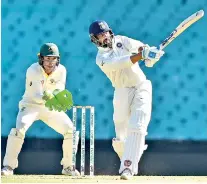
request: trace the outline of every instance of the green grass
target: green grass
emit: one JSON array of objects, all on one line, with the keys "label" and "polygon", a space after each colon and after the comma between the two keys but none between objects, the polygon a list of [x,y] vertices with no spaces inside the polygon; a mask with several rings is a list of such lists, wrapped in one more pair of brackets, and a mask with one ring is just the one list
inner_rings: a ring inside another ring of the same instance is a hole
[{"label": "green grass", "polygon": [[88,176],[82,177],[73,177],[61,175],[16,175],[12,176],[1,176],[1,182],[4,183],[100,183],[125,183],[152,184],[157,183],[161,184],[170,183],[170,184],[177,183],[187,184],[198,183],[207,183],[207,176],[205,177],[185,176],[135,176],[130,180],[126,181],[122,180],[119,180],[120,176],[96,176],[92,177]]}]

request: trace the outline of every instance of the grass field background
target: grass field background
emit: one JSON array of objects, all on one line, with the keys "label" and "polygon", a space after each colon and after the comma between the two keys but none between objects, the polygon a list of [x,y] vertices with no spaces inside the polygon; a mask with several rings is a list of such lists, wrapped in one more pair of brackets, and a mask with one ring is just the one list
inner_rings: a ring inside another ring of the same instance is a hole
[{"label": "grass field background", "polygon": [[1,182],[4,183],[132,183],[145,184],[164,183],[162,184],[168,183],[172,184],[174,183],[191,184],[196,183],[203,184],[207,184],[207,176],[135,176],[130,180],[120,180],[120,176],[96,176],[92,177],[88,176],[80,177],[74,177],[59,175],[15,175],[13,176],[2,176],[1,178]]}]

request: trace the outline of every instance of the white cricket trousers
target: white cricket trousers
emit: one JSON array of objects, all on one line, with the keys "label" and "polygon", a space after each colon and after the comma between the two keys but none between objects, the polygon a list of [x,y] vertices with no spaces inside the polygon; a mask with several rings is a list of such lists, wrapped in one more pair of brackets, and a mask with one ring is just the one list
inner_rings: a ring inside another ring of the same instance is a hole
[{"label": "white cricket trousers", "polygon": [[28,106],[21,105],[17,117],[16,124],[16,128],[19,129],[23,130],[26,132],[31,125],[37,120],[41,120],[46,124],[57,132],[63,135],[70,130],[72,131],[73,124],[72,123],[70,119],[67,115],[67,114],[63,112],[53,111],[49,111],[46,107],[42,105],[38,105]]},{"label": "white cricket trousers", "polygon": [[[13,169],[17,168],[18,166],[18,156],[21,150],[22,146],[24,142],[25,134],[29,127],[37,120],[41,120],[57,132],[63,135],[63,143],[62,147],[63,151],[63,157],[61,161],[61,166],[62,164],[64,169],[72,165],[72,144],[73,136],[72,138],[73,125],[70,119],[64,112],[50,111],[44,106],[42,105],[20,105],[19,108],[19,112],[17,116],[16,123],[16,128],[12,128],[9,135],[7,140],[7,144],[6,153],[3,161],[3,165],[5,166],[9,166]],[[76,148],[77,146],[78,144],[78,140],[79,136],[77,131],[76,137]],[[76,149],[76,153],[77,152],[77,148]]]},{"label": "white cricket trousers", "polygon": [[147,134],[147,128],[150,121],[151,116],[152,100],[152,86],[150,80],[145,80],[147,81],[142,82],[139,86],[127,88],[116,88],[114,94],[114,101],[113,99],[114,111],[113,119],[115,125],[116,137],[113,141],[113,145],[114,149],[119,156],[121,161],[121,164],[119,172],[122,173],[124,169],[129,168],[133,174],[138,174],[138,162],[139,162],[144,150],[146,149],[145,141],[145,137]]}]

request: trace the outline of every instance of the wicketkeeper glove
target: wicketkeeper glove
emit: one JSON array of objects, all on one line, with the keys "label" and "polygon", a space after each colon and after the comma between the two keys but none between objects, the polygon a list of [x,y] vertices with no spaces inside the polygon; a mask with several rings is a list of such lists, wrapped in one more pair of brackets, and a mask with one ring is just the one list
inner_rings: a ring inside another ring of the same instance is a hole
[{"label": "wicketkeeper glove", "polygon": [[57,89],[52,92],[52,93],[49,91],[45,91],[43,94],[43,100],[47,101],[46,102],[45,105],[48,109],[52,111],[53,110],[60,111],[58,112],[62,111],[67,112],[65,111],[70,110],[73,105],[73,103],[72,94],[67,90],[61,90]]},{"label": "wicketkeeper glove", "polygon": [[63,107],[62,109],[61,103],[60,105],[59,103],[55,97],[51,98],[53,99],[48,99],[45,104],[45,105],[50,111],[55,110],[56,111],[60,111],[58,112],[62,111]]},{"label": "wicketkeeper glove", "polygon": [[54,90],[53,94],[54,94],[55,97],[59,103],[59,105],[60,103],[62,107],[64,112],[66,112],[66,111],[71,109],[73,105],[73,101],[72,94],[66,89],[64,90]]}]

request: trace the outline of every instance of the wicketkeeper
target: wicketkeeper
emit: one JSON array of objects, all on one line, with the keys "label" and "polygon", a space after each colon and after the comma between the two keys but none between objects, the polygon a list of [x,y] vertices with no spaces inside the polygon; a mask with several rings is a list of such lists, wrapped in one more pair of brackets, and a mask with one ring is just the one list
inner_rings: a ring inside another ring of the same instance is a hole
[{"label": "wicketkeeper", "polygon": [[[63,157],[60,164],[64,166],[63,167],[62,174],[76,176],[81,174],[76,170],[74,171],[72,167],[72,137],[73,125],[69,117],[63,112],[72,107],[73,103],[71,94],[65,89],[66,77],[66,70],[64,66],[60,64],[60,57],[58,47],[53,43],[46,43],[42,45],[38,57],[39,61],[31,65],[27,70],[26,75],[26,79],[25,92],[22,99],[19,103],[19,112],[16,121],[16,128],[12,128],[8,137],[7,143],[6,152],[3,162],[3,168],[1,172],[2,175],[13,175],[13,170],[18,167],[18,156],[21,150],[24,140],[26,132],[33,122],[37,120],[41,120],[57,132],[63,135],[63,145],[62,143]],[[79,138],[79,132],[76,132],[76,152]]]}]

